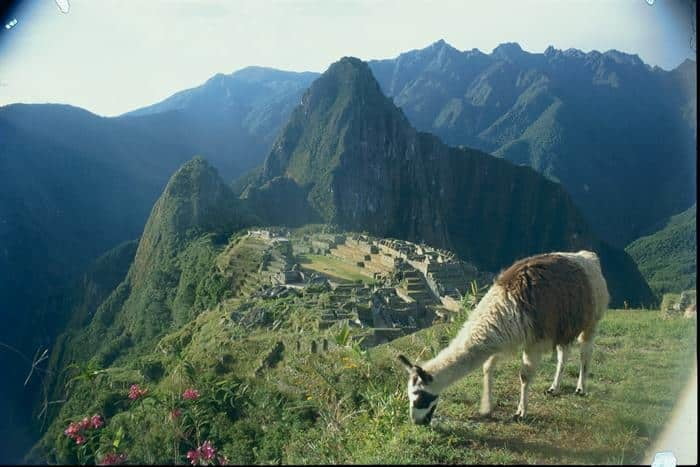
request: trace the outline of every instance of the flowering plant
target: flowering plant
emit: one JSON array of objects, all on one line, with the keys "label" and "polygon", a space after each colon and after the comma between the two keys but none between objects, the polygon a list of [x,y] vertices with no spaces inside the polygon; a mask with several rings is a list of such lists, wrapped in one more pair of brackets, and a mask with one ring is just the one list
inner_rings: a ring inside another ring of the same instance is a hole
[{"label": "flowering plant", "polygon": [[106,454],[98,464],[99,465],[117,465],[124,464],[127,459],[126,455],[122,453],[118,454],[114,452],[109,452],[111,453]]},{"label": "flowering plant", "polygon": [[213,465],[217,461],[220,465],[224,465],[228,463],[228,459],[224,456],[221,455],[217,456],[217,451],[213,446],[209,440],[202,443],[197,449],[188,451],[186,456],[192,465]]},{"label": "flowering plant", "polygon": [[87,430],[96,430],[100,428],[105,424],[101,416],[102,415],[94,414],[91,418],[85,417],[80,422],[70,422],[68,426],[64,431],[64,434],[74,440],[77,445],[85,444],[87,440]]},{"label": "flowering plant", "polygon": [[128,395],[129,399],[134,400],[136,400],[146,395],[148,391],[148,390],[144,388],[139,388],[141,387],[137,384],[132,384]]},{"label": "flowering plant", "polygon": [[192,388],[188,388],[183,392],[182,397],[183,399],[188,400],[195,400],[199,398],[200,394],[198,390]]}]

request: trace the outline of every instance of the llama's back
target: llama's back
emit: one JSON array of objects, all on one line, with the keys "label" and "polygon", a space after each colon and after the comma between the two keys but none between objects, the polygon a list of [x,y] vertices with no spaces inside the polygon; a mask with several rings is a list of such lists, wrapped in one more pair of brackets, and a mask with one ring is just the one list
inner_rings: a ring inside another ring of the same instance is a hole
[{"label": "llama's back", "polygon": [[533,256],[516,262],[496,278],[494,288],[500,288],[514,305],[529,329],[529,340],[547,340],[557,344],[570,344],[582,331],[593,331],[607,306],[607,290],[595,253],[585,251],[577,253],[553,253]]},{"label": "llama's back", "polygon": [[557,253],[570,259],[580,265],[584,270],[590,282],[595,303],[595,307],[598,320],[602,319],[603,315],[608,308],[610,299],[606,281],[603,275],[599,259],[596,253],[588,250],[582,250],[576,253]]}]

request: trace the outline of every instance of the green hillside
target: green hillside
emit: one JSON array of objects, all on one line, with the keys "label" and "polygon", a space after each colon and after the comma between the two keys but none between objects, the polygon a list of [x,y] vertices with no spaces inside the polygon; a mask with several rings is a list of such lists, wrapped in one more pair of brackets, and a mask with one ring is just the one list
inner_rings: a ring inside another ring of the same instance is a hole
[{"label": "green hillside", "polygon": [[[230,278],[221,272],[214,260],[227,243],[229,236],[254,219],[243,208],[216,171],[203,158],[194,158],[177,171],[154,206],[135,253],[125,277],[119,277],[111,283],[111,293],[101,296],[99,300],[83,301],[84,305],[74,310],[72,323],[53,345],[50,363],[52,369],[63,369],[73,363],[81,364],[90,361],[103,367],[130,354],[152,350],[154,342],[166,332],[186,324],[200,312],[227,296]],[[49,380],[46,390],[49,395],[59,397],[66,378],[64,373],[56,371]],[[113,254],[102,261],[112,268],[118,256]]]},{"label": "green hillside", "polygon": [[[551,398],[543,395],[555,368],[554,361],[545,358],[531,392],[531,416],[523,422],[509,421],[518,399],[517,358],[508,358],[497,370],[495,380],[496,407],[492,420],[477,417],[482,377],[478,370],[445,392],[430,428],[409,424],[404,369],[394,361],[398,351],[423,361],[436,353],[458,331],[462,320],[432,327],[365,352],[348,342],[340,329],[328,330],[332,345],[326,353],[312,354],[289,345],[298,336],[290,319],[305,310],[291,308],[288,298],[266,304],[285,323],[273,333],[268,326],[246,327],[242,318],[256,308],[233,302],[203,313],[187,325],[158,341],[157,352],[107,367],[83,379],[77,378],[68,402],[28,460],[65,463],[94,462],[109,453],[124,454],[130,463],[186,463],[186,455],[207,440],[229,463],[604,463],[638,463],[663,425],[684,382],[696,346],[694,323],[682,318],[661,320],[657,311],[610,311],[602,323],[596,348],[589,395],[583,399],[573,395],[577,368],[576,359],[567,366],[562,396]],[[69,423],[98,413],[106,420],[103,428],[88,431],[90,439],[80,446],[63,433]],[[132,383],[148,392],[135,401],[128,398]],[[195,400],[185,400],[182,395],[189,388],[200,394]],[[288,343],[280,353],[279,341]]]},{"label": "green hillside", "polygon": [[639,238],[626,247],[626,251],[630,254],[638,265],[641,272],[657,296],[670,292],[679,292],[696,287],[696,260],[697,254],[696,247],[696,204],[689,209],[672,217],[664,227],[653,234]]}]

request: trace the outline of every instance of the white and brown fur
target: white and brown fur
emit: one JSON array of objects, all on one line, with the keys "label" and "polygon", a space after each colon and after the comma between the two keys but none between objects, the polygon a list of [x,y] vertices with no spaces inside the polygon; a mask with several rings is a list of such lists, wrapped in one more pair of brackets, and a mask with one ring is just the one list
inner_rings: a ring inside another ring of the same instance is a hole
[{"label": "white and brown fur", "polygon": [[570,344],[577,338],[581,346],[581,362],[576,394],[585,395],[593,342],[598,324],[608,306],[609,298],[606,282],[602,274],[598,256],[589,250],[577,253],[551,253],[529,257],[516,262],[497,277],[493,285],[476,307],[456,337],[434,358],[420,365],[415,365],[402,355],[398,358],[410,373],[408,388],[412,420],[419,424],[429,423],[435,410],[438,395],[447,387],[481,365],[483,369],[484,385],[480,411],[482,415],[490,414],[493,407],[491,391],[494,363],[499,355],[523,349],[520,375],[521,387],[519,404],[515,417],[524,418],[527,413],[529,387],[542,354],[555,347],[557,351],[557,367],[553,382],[547,393],[558,393]]}]

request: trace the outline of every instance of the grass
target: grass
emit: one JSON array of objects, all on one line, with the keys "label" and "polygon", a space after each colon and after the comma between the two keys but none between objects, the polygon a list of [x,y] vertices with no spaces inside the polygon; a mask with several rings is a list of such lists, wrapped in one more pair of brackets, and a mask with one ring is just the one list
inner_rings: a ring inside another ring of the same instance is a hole
[{"label": "grass", "polygon": [[[444,392],[433,423],[429,429],[408,424],[406,397],[403,393],[405,375],[401,369],[393,368],[384,377],[385,384],[396,389],[384,393],[398,403],[399,413],[385,416],[386,420],[359,416],[338,431],[328,443],[349,446],[349,449],[328,450],[328,457],[317,458],[317,454],[296,453],[291,462],[395,463],[635,463],[643,461],[644,452],[663,427],[692,365],[696,347],[694,322],[681,318],[663,319],[659,312],[637,311],[610,311],[603,321],[596,346],[588,396],[581,398],[574,395],[579,358],[571,358],[567,366],[560,397],[544,396],[544,390],[550,385],[556,361],[548,355],[544,357],[530,394],[530,416],[525,422],[510,422],[517,405],[519,390],[517,357],[504,359],[496,371],[494,392],[496,404],[492,420],[478,418],[478,405],[481,393],[481,375],[478,370]],[[376,359],[391,364],[395,354],[400,351],[420,360],[429,358],[440,348],[439,339],[454,335],[459,326],[440,325],[379,347],[371,352]]]},{"label": "grass", "polygon": [[[85,414],[104,413],[107,421],[99,443],[111,443],[119,426],[128,433],[119,450],[129,455],[129,462],[187,462],[183,455],[190,446],[172,447],[172,424],[164,423],[168,408],[156,404],[132,404],[124,395],[133,382],[147,386],[154,397],[177,399],[185,387],[196,387],[202,394],[202,402],[191,408],[199,423],[197,438],[210,439],[233,463],[473,463],[614,464],[643,462],[645,452],[661,431],[686,380],[695,355],[696,341],[695,321],[678,317],[666,318],[658,311],[610,311],[602,322],[594,353],[587,397],[573,396],[578,368],[576,347],[566,368],[561,396],[549,397],[542,392],[550,385],[556,361],[546,354],[531,388],[529,418],[522,422],[512,422],[519,391],[517,356],[502,359],[496,370],[494,392],[496,403],[492,420],[477,417],[481,389],[481,372],[476,370],[442,394],[433,423],[428,427],[413,426],[408,419],[408,403],[405,391],[406,374],[395,358],[399,351],[420,362],[433,356],[458,332],[461,322],[436,325],[364,352],[347,346],[337,346],[316,355],[287,348],[280,363],[258,374],[254,371],[279,339],[285,339],[293,327],[271,332],[268,325],[245,333],[229,320],[234,300],[220,310],[204,312],[186,326],[164,338],[155,353],[122,367],[114,367],[100,380],[79,387],[44,441],[43,450],[59,449],[55,458],[48,456],[50,461],[74,462],[72,447],[62,432],[69,420],[79,419]],[[248,309],[267,306],[276,317],[287,317],[309,306],[293,305],[293,298],[258,302]],[[218,395],[224,387],[233,398],[230,404]],[[317,336],[310,328],[299,336]],[[183,383],[183,364],[189,369]],[[163,371],[143,371],[163,366]]]},{"label": "grass", "polygon": [[366,271],[361,268],[340,259],[331,256],[306,254],[298,257],[300,263],[303,269],[314,271],[330,277],[344,281],[355,282],[359,280],[363,282],[368,283],[372,281],[372,276]]}]

